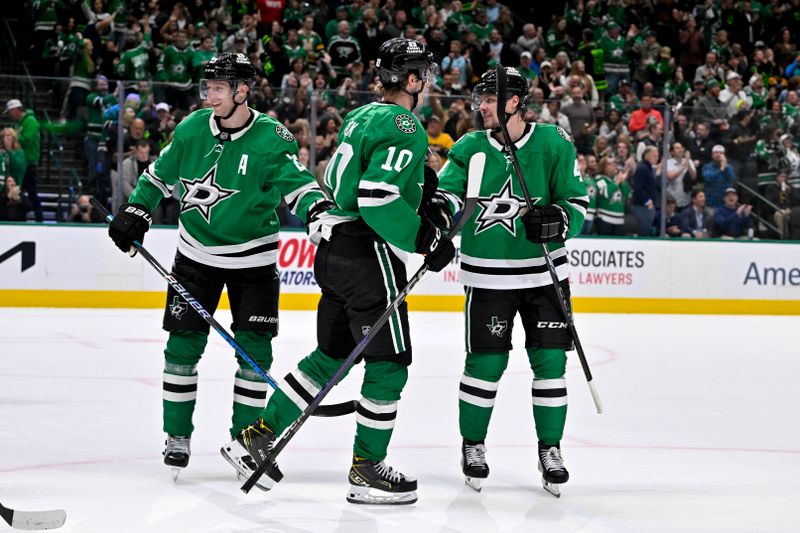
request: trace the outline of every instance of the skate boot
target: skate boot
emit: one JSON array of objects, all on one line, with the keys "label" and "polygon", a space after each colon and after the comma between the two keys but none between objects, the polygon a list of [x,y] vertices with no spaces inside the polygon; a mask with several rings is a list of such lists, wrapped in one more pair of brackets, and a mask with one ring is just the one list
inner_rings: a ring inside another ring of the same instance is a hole
[{"label": "skate boot", "polygon": [[464,439],[462,443],[462,458],[461,462],[462,470],[465,476],[465,484],[479,492],[481,491],[481,481],[489,476],[489,468],[485,460],[486,448],[482,442],[475,442]]},{"label": "skate boot", "polygon": [[360,504],[377,504],[396,505],[411,504],[417,501],[417,483],[416,479],[408,477],[390,467],[383,461],[378,462],[369,460],[354,454],[353,461],[348,478],[351,485],[346,500],[351,503]]},{"label": "skate boot", "polygon": [[[238,479],[245,480],[263,463],[272,447],[275,436],[273,430],[266,425],[260,417],[252,424],[244,429],[229,443],[220,449],[222,456],[236,469]],[[263,475],[255,486],[264,491],[270,490],[274,484],[274,480],[268,475]]]},{"label": "skate boot", "polygon": [[190,436],[180,436],[168,435],[165,445],[165,449],[162,453],[164,457],[164,463],[172,468],[172,473],[173,481],[177,481],[178,476],[181,470],[187,466],[191,455],[190,446]]},{"label": "skate boot", "polygon": [[559,485],[567,482],[569,478],[569,474],[564,465],[560,450],[560,444],[556,444],[551,446],[539,442],[538,449],[538,455],[539,459],[538,468],[543,476],[542,481],[544,490],[559,498],[561,494]]}]

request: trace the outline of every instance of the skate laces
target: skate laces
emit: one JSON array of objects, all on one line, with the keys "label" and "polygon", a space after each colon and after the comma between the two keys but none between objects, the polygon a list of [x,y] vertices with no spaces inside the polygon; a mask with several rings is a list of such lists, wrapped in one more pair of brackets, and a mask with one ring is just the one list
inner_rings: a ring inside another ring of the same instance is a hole
[{"label": "skate laces", "polygon": [[167,442],[165,454],[176,453],[190,453],[190,437],[176,436],[169,436]]},{"label": "skate laces", "polygon": [[563,470],[565,469],[559,448],[553,446],[548,449],[545,454],[541,455],[541,459],[544,466],[547,470]]},{"label": "skate laces", "polygon": [[394,483],[398,483],[404,480],[405,476],[400,472],[385,464],[386,462],[382,461],[376,464],[375,467],[376,471],[385,479]]},{"label": "skate laces", "polygon": [[486,448],[484,444],[480,444],[472,445],[466,444],[464,448],[465,457],[467,464],[474,465],[486,465],[486,461],[485,456],[486,452]]}]

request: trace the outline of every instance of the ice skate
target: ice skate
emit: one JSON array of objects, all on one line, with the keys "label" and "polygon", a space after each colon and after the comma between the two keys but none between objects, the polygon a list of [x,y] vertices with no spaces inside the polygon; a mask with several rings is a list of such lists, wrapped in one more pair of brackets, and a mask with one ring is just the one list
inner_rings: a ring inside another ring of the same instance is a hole
[{"label": "ice skate", "polygon": [[354,455],[348,478],[351,485],[346,500],[351,503],[359,504],[400,505],[411,504],[417,501],[417,483],[416,479],[408,477],[390,467],[383,461],[378,462]]},{"label": "ice skate", "polygon": [[171,467],[173,481],[177,481],[180,471],[185,468],[188,464],[191,453],[190,448],[190,436],[178,436],[168,435],[165,445],[165,450],[161,453],[164,457],[164,463]]},{"label": "ice skate", "polygon": [[462,470],[465,476],[465,484],[480,493],[482,481],[488,477],[489,473],[489,468],[485,460],[486,448],[483,443],[474,443],[465,439],[462,443],[462,458],[461,462]]},{"label": "ice skate", "polygon": [[569,478],[569,474],[564,466],[559,444],[551,446],[546,445],[540,442],[538,449],[539,462],[537,467],[543,476],[542,478],[543,488],[556,497],[561,497],[560,485],[567,482]]},{"label": "ice skate", "polygon": [[[238,434],[235,439],[220,449],[221,454],[234,468],[237,472],[237,479],[244,480],[249,478],[259,465],[263,463],[272,447],[275,436],[274,432],[259,418],[251,425],[247,427]],[[270,490],[274,484],[274,480],[268,475],[263,475],[255,486],[264,491]]]}]

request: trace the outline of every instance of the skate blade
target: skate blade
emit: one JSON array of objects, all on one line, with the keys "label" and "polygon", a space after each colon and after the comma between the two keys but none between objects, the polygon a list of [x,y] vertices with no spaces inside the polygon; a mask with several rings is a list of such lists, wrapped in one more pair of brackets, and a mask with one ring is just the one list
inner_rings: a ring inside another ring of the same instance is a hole
[{"label": "skate blade", "polygon": [[[253,472],[249,468],[247,469],[242,468],[230,455],[231,449],[227,446],[223,446],[220,450],[221,454],[225,459],[237,472],[237,479],[241,481],[246,481]],[[262,476],[255,485],[256,487],[265,492],[269,491],[274,485],[273,480],[268,476]]]},{"label": "skate blade", "polygon": [[180,467],[171,467],[171,475],[173,482],[177,482],[179,477],[180,472],[184,469]]},{"label": "skate blade", "polygon": [[483,478],[476,478],[467,476],[465,479],[465,484],[476,491],[481,493],[482,487],[482,482]]},{"label": "skate blade", "polygon": [[346,498],[348,502],[355,504],[380,505],[407,505],[415,503],[418,499],[416,491],[396,493],[384,491],[376,488],[351,485],[350,489]]},{"label": "skate blade", "polygon": [[554,484],[550,482],[546,482],[543,478],[542,483],[544,490],[551,494],[557,498],[560,498],[561,496],[560,486],[558,484]]}]

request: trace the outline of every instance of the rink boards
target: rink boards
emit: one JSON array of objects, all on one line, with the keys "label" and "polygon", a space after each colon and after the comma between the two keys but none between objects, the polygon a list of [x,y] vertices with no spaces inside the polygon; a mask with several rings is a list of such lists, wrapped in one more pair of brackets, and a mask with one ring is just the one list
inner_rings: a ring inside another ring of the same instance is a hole
[{"label": "rink boards", "polygon": [[[577,312],[712,314],[800,314],[800,246],[796,243],[720,241],[698,241],[681,239],[577,238],[569,241],[568,253],[574,305]],[[156,308],[164,305],[166,282],[140,257],[131,258],[119,252],[107,236],[105,227],[100,226],[0,224],[0,307],[27,307]],[[282,231],[278,260],[282,283],[281,309],[315,309],[320,294],[313,277],[314,247],[301,231]],[[445,271],[428,277],[409,297],[410,309],[427,311],[461,311],[463,304],[463,289],[458,280],[458,264],[455,260]],[[146,235],[145,247],[168,269],[176,251],[177,230],[155,227]],[[420,266],[420,256],[411,255],[407,264],[410,273]]]}]

